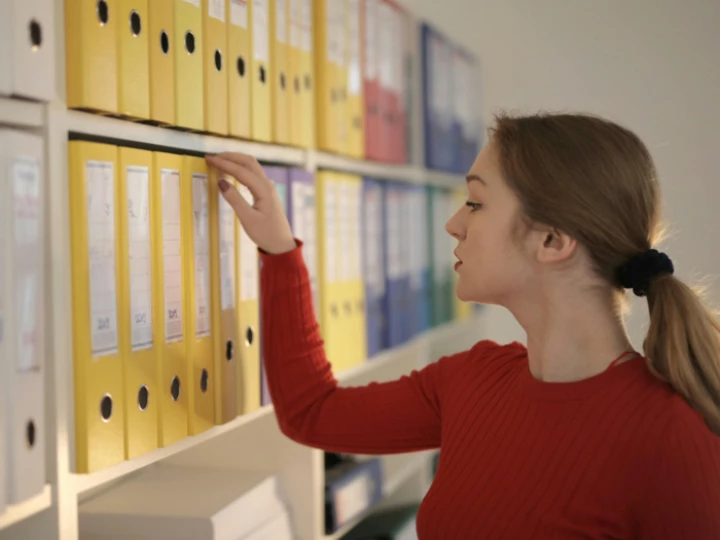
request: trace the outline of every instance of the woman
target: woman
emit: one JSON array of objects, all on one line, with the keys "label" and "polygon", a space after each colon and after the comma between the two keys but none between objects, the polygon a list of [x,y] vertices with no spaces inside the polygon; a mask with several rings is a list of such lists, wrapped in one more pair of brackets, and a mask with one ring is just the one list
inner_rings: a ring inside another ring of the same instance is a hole
[{"label": "woman", "polygon": [[[313,310],[307,271],[279,202],[260,165],[250,156],[226,154],[208,158],[210,164],[252,189],[256,201],[252,207],[226,182],[220,181],[221,191],[262,253],[261,291],[267,376],[280,428],[292,440],[330,451],[376,455],[442,447],[438,474],[420,509],[417,524],[420,539],[533,538],[720,539],[720,327],[690,289],[673,276],[673,264],[666,255],[652,249],[658,232],[660,200],[655,168],[646,147],[631,131],[590,115],[543,115],[515,118],[499,115],[488,145],[480,153],[467,178],[468,202],[448,221],[447,230],[457,241],[457,294],[462,300],[505,306],[527,332],[527,346],[480,341],[470,350],[446,357],[397,381],[352,388],[339,388],[325,356]],[[648,298],[650,324],[642,355],[632,350],[621,319],[623,287]]]}]

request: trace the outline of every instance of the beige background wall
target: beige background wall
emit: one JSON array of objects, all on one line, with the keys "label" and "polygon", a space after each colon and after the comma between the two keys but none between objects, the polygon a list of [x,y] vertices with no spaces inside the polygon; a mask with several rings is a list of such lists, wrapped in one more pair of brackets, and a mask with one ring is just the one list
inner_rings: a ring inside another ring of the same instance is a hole
[{"label": "beige background wall", "polygon": [[[635,130],[649,146],[659,168],[665,200],[664,214],[672,235],[663,245],[674,260],[678,275],[689,280],[708,275],[713,279],[720,274],[720,241],[712,239],[720,228],[720,31],[720,0],[610,0],[601,2],[588,0],[403,0],[403,4],[415,13],[437,22],[437,26],[480,56],[484,74],[484,93],[476,100],[488,119],[497,107],[528,112],[547,110],[582,110],[604,115]],[[489,308],[487,336],[499,340],[522,339],[524,335],[507,313]],[[646,302],[635,301],[628,324],[636,346],[641,346],[646,320]],[[714,279],[708,293],[714,305],[720,304],[720,280]]]}]

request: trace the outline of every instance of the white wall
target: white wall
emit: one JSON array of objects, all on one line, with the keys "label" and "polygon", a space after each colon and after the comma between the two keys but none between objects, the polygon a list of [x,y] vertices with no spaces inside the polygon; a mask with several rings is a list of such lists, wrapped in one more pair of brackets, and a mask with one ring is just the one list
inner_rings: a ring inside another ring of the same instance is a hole
[{"label": "white wall", "polygon": [[[484,72],[484,94],[477,97],[487,119],[496,107],[533,113],[538,110],[583,110],[602,115],[626,125],[643,138],[656,160],[664,193],[664,215],[672,236],[662,245],[674,260],[678,276],[687,280],[720,274],[720,242],[710,239],[720,227],[720,38],[717,26],[720,21],[720,0],[610,0],[601,2],[594,0],[403,0],[403,4],[414,13],[435,22],[440,29],[478,54]],[[503,340],[524,337],[510,317],[492,312],[489,336]],[[641,346],[646,318],[646,302],[635,301],[628,325],[636,345]],[[712,281],[708,299],[715,305],[720,304],[720,281]]]}]

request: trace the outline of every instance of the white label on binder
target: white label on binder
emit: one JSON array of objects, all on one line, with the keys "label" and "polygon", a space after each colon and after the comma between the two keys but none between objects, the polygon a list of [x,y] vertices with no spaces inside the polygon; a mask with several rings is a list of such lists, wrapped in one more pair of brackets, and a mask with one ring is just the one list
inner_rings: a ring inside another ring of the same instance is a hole
[{"label": "white label on binder", "polygon": [[339,221],[339,247],[344,253],[340,255],[340,275],[339,279],[344,282],[348,281],[351,277],[352,256],[350,228],[351,221],[350,210],[351,212],[349,186],[345,181],[340,181],[337,187],[338,200],[337,203],[337,214]]},{"label": "white label on binder", "polygon": [[96,357],[117,353],[118,347],[116,304],[117,303],[115,217],[115,191],[113,169],[113,163],[88,160],[86,164],[88,235],[91,317],[92,355]]},{"label": "white label on binder", "polygon": [[310,278],[312,290],[316,290],[318,277],[317,246],[316,212],[315,189],[314,184],[303,184],[303,199],[304,199],[302,212],[304,216],[303,219],[304,224],[303,251]]},{"label": "white label on binder", "polygon": [[17,159],[14,164],[13,176],[14,184],[14,218],[15,242],[17,246],[37,245],[40,237],[39,203],[40,175],[39,162],[34,159]]},{"label": "white label on binder", "polygon": [[252,29],[253,41],[253,55],[254,59],[260,62],[268,62],[269,56],[269,41],[270,37],[269,33],[268,10],[268,0],[252,0],[252,13],[253,25]]},{"label": "white label on binder", "polygon": [[17,369],[22,372],[39,368],[38,336],[40,323],[39,318],[41,313],[39,284],[40,256],[42,249],[40,242],[41,216],[40,199],[40,165],[37,159],[23,158],[15,161],[13,171],[15,247],[14,261],[16,268],[16,280],[14,284],[15,302],[14,316],[17,322],[16,339],[16,355]]},{"label": "white label on binder", "polygon": [[167,343],[182,341],[183,337],[183,307],[182,284],[182,256],[180,178],[180,171],[169,169],[161,169],[163,235],[164,287],[165,309],[165,330]]},{"label": "white label on binder", "polygon": [[338,280],[337,271],[336,256],[338,255],[336,237],[336,189],[335,182],[327,180],[324,183],[324,205],[325,255],[326,283],[334,283]]},{"label": "white label on binder", "polygon": [[312,52],[312,0],[300,0],[302,4],[301,27],[301,42],[300,47],[303,52]]},{"label": "white label on binder", "polygon": [[236,274],[235,267],[235,224],[236,216],[234,210],[221,194],[219,194],[219,237],[221,310],[231,309],[235,307],[235,278]]},{"label": "white label on binder", "polygon": [[286,0],[274,0],[276,8],[275,17],[276,29],[275,29],[277,41],[282,44],[286,44],[288,39],[287,34],[287,21]]},{"label": "white label on binder", "polygon": [[198,8],[202,7],[201,6],[201,0],[184,0],[185,2],[193,5]]},{"label": "white label on binder", "polygon": [[377,34],[378,26],[377,22],[378,10],[378,0],[365,0],[365,77],[369,80],[376,80],[378,73],[378,68],[377,63],[378,53]]},{"label": "white label on binder", "polygon": [[226,0],[208,0],[208,13],[210,17],[217,19],[224,23],[225,21],[226,4]]},{"label": "white label on binder", "polygon": [[305,234],[304,213],[304,184],[297,182],[291,182],[292,222],[291,224],[294,236],[304,241]]},{"label": "white label on binder", "polygon": [[353,227],[352,231],[355,256],[352,272],[352,280],[362,280],[363,276],[362,263],[363,259],[362,238],[362,183],[354,183],[352,187],[353,205]]},{"label": "white label on binder", "polygon": [[[239,262],[241,276],[240,285],[240,295],[241,301],[250,301],[257,300],[259,295],[258,254],[256,245],[247,234],[244,228],[241,227],[240,238],[240,264]],[[250,191],[246,186],[240,185],[238,189],[241,195],[247,200],[250,205],[254,204],[254,199]]]},{"label": "white label on binder", "polygon": [[16,354],[17,370],[21,373],[39,368],[38,331],[40,310],[38,304],[40,300],[38,289],[38,278],[37,269],[27,269],[24,273],[17,276],[15,287],[16,300],[14,317],[16,318],[17,330]]},{"label": "white label on binder", "polygon": [[240,27],[244,29],[248,29],[248,15],[247,0],[230,0],[230,21],[232,25]]},{"label": "white label on binder", "polygon": [[359,0],[349,0],[348,4],[349,10],[349,37],[350,41],[349,48],[348,89],[349,94],[355,96],[360,95],[362,87],[361,47],[360,18],[361,15],[360,10]]},{"label": "white label on binder", "polygon": [[445,81],[441,79],[444,77],[442,62],[443,61],[441,48],[443,44],[437,36],[431,34],[428,45],[430,60],[429,76],[431,83],[431,107],[435,113],[439,113],[443,110],[445,98],[444,91]]},{"label": "white label on binder", "polygon": [[202,337],[210,334],[210,304],[209,233],[209,223],[207,175],[195,173],[192,176],[192,195],[194,247],[196,318],[196,337]]},{"label": "white label on binder", "polygon": [[346,53],[347,55],[347,44],[346,27],[345,23],[347,14],[346,10],[347,4],[346,0],[336,0],[336,7],[334,25],[334,32],[336,43],[336,57],[335,61],[338,66],[345,67],[347,62]]},{"label": "white label on binder", "polygon": [[404,34],[405,30],[404,25],[403,13],[398,10],[393,10],[393,39],[392,60],[394,64],[393,68],[394,80],[394,87],[399,97],[402,107],[404,98],[403,82],[404,78]]},{"label": "white label on binder", "polygon": [[392,67],[393,67],[391,55],[392,37],[391,33],[392,31],[391,25],[392,8],[384,2],[380,2],[378,9],[377,21],[378,27],[378,47],[379,81],[381,87],[387,89],[391,89],[392,79]]},{"label": "white label on binder", "polygon": [[289,0],[290,20],[289,27],[290,39],[290,46],[294,48],[300,48],[301,43],[302,25],[302,9],[301,0]]},{"label": "white label on binder", "polygon": [[128,200],[128,218],[129,258],[131,346],[133,351],[150,348],[153,343],[152,318],[151,254],[150,235],[149,192],[149,168],[139,166],[128,166],[126,172],[126,184]]},{"label": "white label on binder", "polygon": [[336,63],[336,47],[335,24],[337,5],[336,0],[326,0],[326,20],[327,60],[330,63]]},{"label": "white label on binder", "polygon": [[400,237],[401,231],[401,201],[399,192],[396,189],[392,188],[388,190],[387,201],[387,238],[388,246],[387,253],[388,279],[396,279],[401,277],[402,267],[401,256],[401,241]]}]

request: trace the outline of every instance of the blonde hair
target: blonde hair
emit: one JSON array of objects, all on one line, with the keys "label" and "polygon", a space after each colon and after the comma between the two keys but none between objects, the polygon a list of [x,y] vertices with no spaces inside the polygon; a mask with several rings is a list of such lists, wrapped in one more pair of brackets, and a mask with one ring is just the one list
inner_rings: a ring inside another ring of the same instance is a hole
[{"label": "blonde hair", "polygon": [[[660,192],[655,166],[649,151],[636,134],[608,120],[587,114],[542,114],[514,117],[502,113],[495,116],[495,125],[489,131],[504,177],[519,199],[525,221],[557,228],[577,239],[590,253],[596,273],[619,290],[623,289],[617,273],[628,261],[650,251],[658,237],[660,220]],[[695,292],[674,276],[670,270],[655,276],[640,294],[647,295],[650,317],[650,325],[643,347],[650,371],[659,378],[667,382],[701,414],[712,431],[720,435],[720,325]]]}]

